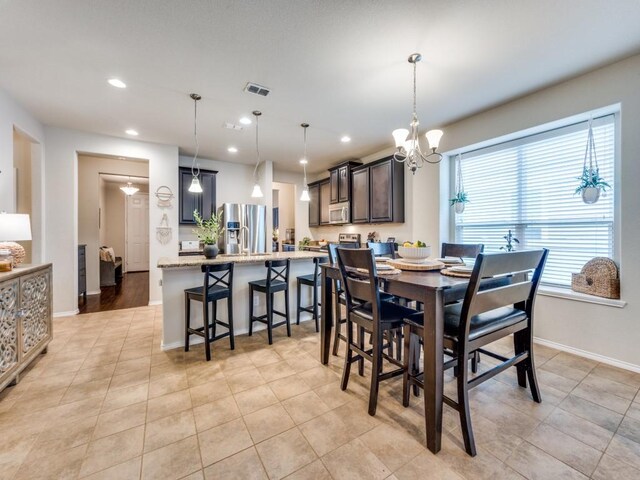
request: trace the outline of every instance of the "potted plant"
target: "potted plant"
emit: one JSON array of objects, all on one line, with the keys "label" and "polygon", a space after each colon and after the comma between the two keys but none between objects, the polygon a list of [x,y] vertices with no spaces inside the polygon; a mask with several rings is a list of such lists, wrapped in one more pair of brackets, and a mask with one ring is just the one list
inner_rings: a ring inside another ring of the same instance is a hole
[{"label": "potted plant", "polygon": [[463,213],[465,208],[465,204],[469,202],[468,198],[467,193],[463,191],[458,191],[454,197],[450,199],[450,206],[454,206],[455,213],[459,214]]},{"label": "potted plant", "polygon": [[303,237],[303,239],[299,241],[298,245],[298,249],[302,251],[304,247],[308,247],[310,245],[311,239],[308,237]]},{"label": "potted plant", "polygon": [[599,169],[585,166],[581,176],[576,178],[580,180],[580,184],[576,189],[574,194],[581,193],[582,199],[585,204],[592,204],[598,201],[601,191],[606,191],[606,188],[610,188],[610,186],[599,174]]},{"label": "potted plant", "polygon": [[511,252],[515,250],[515,248],[513,245],[514,242],[519,244],[520,243],[518,239],[514,237],[511,231],[512,230],[508,230],[508,234],[502,237],[506,240],[507,244],[501,247],[500,246],[500,250],[503,250],[507,252]]},{"label": "potted plant", "polygon": [[196,222],[197,226],[193,231],[199,239],[204,245],[203,253],[206,258],[215,258],[219,251],[217,243],[219,238],[223,231],[222,220],[222,210],[216,215],[212,215],[210,219],[204,220],[196,209],[194,211],[193,215]]}]

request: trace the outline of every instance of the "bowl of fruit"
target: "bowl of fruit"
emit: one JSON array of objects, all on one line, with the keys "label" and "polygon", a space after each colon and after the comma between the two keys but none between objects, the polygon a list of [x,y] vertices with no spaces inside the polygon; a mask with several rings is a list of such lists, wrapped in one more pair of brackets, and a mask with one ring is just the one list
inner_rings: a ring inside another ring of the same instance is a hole
[{"label": "bowl of fruit", "polygon": [[398,253],[404,261],[411,263],[423,263],[431,254],[431,247],[427,245],[423,242],[419,240],[415,242],[406,241],[398,247]]}]

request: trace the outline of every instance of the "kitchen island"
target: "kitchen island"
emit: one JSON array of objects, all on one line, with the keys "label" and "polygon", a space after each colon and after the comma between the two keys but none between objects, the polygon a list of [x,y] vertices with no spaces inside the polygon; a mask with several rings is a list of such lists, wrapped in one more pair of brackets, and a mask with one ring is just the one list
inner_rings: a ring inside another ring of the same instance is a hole
[{"label": "kitchen island", "polygon": [[[252,255],[219,255],[213,259],[207,259],[203,256],[187,256],[171,258],[160,258],[157,265],[162,271],[163,317],[163,329],[162,350],[184,347],[184,289],[203,285],[202,265],[212,265],[230,262],[234,262],[233,299],[234,328],[236,335],[247,333],[249,326],[249,289],[248,282],[266,278],[267,271],[263,263],[268,260],[290,259],[289,290],[290,314],[292,324],[295,324],[296,300],[296,277],[300,275],[312,274],[314,270],[313,258],[327,256],[326,253],[303,251],[294,251]],[[202,326],[202,312],[194,302],[191,312],[191,326]],[[255,295],[254,311],[257,316],[265,312],[265,295]],[[226,322],[226,307],[223,300],[218,309],[218,318]],[[309,289],[303,289],[302,301],[305,306],[311,303]],[[282,295],[276,295],[276,310],[284,311]],[[191,343],[203,342],[200,337],[192,337]],[[259,330],[266,327],[256,322],[254,329]],[[306,320],[310,317],[306,314],[302,319]]]}]

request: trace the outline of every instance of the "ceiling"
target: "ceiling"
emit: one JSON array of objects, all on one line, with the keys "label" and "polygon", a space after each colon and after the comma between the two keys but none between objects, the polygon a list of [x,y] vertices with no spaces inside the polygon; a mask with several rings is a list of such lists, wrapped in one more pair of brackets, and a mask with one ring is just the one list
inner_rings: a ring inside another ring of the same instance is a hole
[{"label": "ceiling", "polygon": [[[413,51],[424,54],[418,66],[418,113],[424,130],[442,125],[627,56],[640,52],[640,1],[634,0],[456,0],[389,1],[385,0],[225,0],[109,0],[0,0],[0,86],[45,124],[128,138],[124,130],[132,128],[139,132],[137,139],[179,146],[181,154],[193,155],[193,102],[187,94],[196,92],[203,96],[197,107],[200,157],[247,163],[255,163],[255,132],[252,125],[241,132],[223,129],[223,122],[238,123],[238,119],[256,109],[263,111],[260,121],[260,156],[286,170],[298,170],[303,147],[301,122],[308,122],[309,171],[317,172],[344,159],[362,157],[392,145],[391,130],[409,125],[411,109],[411,68],[406,59]],[[242,92],[248,80],[272,89],[267,98]],[[125,81],[127,89],[117,89],[106,83],[113,76]],[[341,135],[350,135],[351,143],[340,143]],[[240,150],[235,155],[226,151],[231,144]]]}]

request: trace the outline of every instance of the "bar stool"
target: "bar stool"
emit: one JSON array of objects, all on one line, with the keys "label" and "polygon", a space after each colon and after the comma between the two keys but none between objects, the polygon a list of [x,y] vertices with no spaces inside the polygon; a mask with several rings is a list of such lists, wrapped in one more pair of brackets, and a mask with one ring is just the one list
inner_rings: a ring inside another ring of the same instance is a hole
[{"label": "bar stool", "polygon": [[[189,351],[190,343],[190,335],[198,335],[204,338],[206,357],[207,362],[211,360],[210,343],[228,336],[230,340],[230,349],[234,350],[233,310],[232,303],[233,295],[232,291],[234,263],[226,263],[214,265],[202,265],[202,271],[204,275],[204,285],[184,290],[185,296],[185,351]],[[198,328],[192,328],[190,324],[191,300],[202,302],[203,312],[203,326]],[[217,301],[227,298],[228,316],[228,324],[217,319]],[[216,324],[227,328],[227,332],[216,335]],[[212,304],[211,323],[210,321],[208,303]],[[210,328],[212,336],[208,333]]]},{"label": "bar stool", "polygon": [[[301,312],[307,312],[312,314],[315,324],[316,332],[319,332],[319,320],[318,307],[319,303],[318,298],[318,286],[320,286],[320,264],[328,263],[328,257],[313,257],[314,267],[314,274],[297,276],[297,302],[296,325],[300,325],[300,316]],[[312,304],[307,306],[301,306],[301,294],[302,286],[307,286],[312,288]]]},{"label": "bar stool", "polygon": [[[250,315],[249,336],[252,336],[253,330],[253,323],[257,321],[267,325],[268,337],[269,344],[272,344],[272,329],[286,324],[287,330],[287,336],[291,336],[290,318],[289,311],[289,275],[290,259],[284,260],[269,260],[264,263],[267,270],[267,275],[266,279],[253,281],[249,282],[250,291],[249,300],[249,311]],[[255,291],[266,294],[266,314],[259,316],[254,316],[253,298]],[[285,296],[285,313],[274,310],[274,294],[278,292],[284,292]],[[273,316],[274,314],[284,317],[285,320],[277,324],[273,324]]]}]

